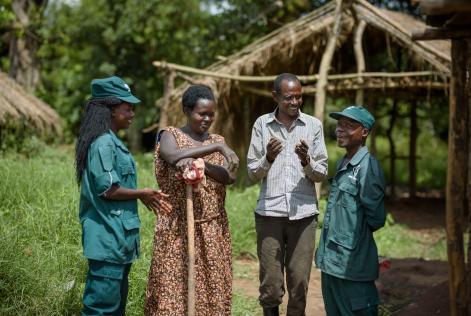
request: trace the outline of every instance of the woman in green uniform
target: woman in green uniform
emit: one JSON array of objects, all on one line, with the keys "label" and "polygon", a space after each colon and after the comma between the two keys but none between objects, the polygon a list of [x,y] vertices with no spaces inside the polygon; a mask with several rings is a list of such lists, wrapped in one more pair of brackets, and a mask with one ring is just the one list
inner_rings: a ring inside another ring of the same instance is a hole
[{"label": "woman in green uniform", "polygon": [[133,158],[125,145],[117,136],[117,131],[129,128],[134,116],[134,106],[141,101],[133,96],[129,87],[121,78],[114,77],[93,80],[91,84],[92,97],[86,105],[82,119],[76,149],[76,172],[77,180],[81,188],[79,217],[82,225],[82,242],[85,256],[88,260],[89,268],[83,298],[83,305],[82,315],[124,315],[128,291],[128,275],[132,262],[139,257],[139,232],[140,222],[137,211],[137,199],[141,200],[149,209],[170,209],[170,205],[163,199],[167,196],[151,188],[136,189],[136,166]]}]

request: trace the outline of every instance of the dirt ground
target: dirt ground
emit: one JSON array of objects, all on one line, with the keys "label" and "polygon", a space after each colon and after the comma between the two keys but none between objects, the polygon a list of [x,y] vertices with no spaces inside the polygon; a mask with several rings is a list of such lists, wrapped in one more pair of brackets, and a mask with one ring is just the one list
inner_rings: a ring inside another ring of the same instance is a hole
[{"label": "dirt ground", "polygon": [[[419,258],[396,259],[391,258],[391,268],[381,273],[377,285],[380,292],[382,303],[392,315],[407,316],[449,315],[447,263],[442,261],[426,260]],[[393,203],[388,202],[388,210],[391,210],[396,222],[408,225],[411,229],[420,231],[424,233],[434,235],[445,226],[444,199],[421,198],[413,200],[399,200]],[[234,280],[234,290],[247,296],[254,298],[258,298],[258,263],[254,260],[238,260],[235,264],[238,270],[244,271],[242,278],[236,274]],[[325,315],[320,283],[320,271],[313,267],[311,274],[306,312],[306,316],[317,315]],[[281,308],[282,315],[286,310],[286,298]]]}]

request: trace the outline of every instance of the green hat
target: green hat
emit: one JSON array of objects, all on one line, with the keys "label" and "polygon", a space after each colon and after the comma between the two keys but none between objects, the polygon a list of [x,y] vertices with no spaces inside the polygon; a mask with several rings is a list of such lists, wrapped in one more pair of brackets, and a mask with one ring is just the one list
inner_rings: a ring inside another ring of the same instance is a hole
[{"label": "green hat", "polygon": [[369,130],[374,126],[375,122],[373,115],[362,106],[350,106],[339,112],[334,112],[329,114],[330,117],[337,120],[342,117],[346,117],[354,120],[360,123],[361,125]]},{"label": "green hat", "polygon": [[120,78],[116,76],[106,78],[98,79],[93,79],[91,83],[91,90],[93,98],[97,98],[116,97],[121,100],[132,104],[136,104],[142,102],[132,94],[130,89],[128,85]]}]

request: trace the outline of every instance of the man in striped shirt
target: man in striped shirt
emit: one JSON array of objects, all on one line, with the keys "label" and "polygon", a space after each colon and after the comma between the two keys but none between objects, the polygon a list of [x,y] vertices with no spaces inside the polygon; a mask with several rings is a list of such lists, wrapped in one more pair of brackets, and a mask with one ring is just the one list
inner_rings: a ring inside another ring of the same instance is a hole
[{"label": "man in striped shirt", "polygon": [[324,180],[327,174],[327,155],[321,122],[315,118],[301,112],[302,98],[302,88],[299,79],[293,74],[285,73],[278,76],[275,80],[272,94],[277,106],[276,110],[257,119],[252,130],[252,136],[247,158],[249,176],[252,181],[261,181],[261,189],[255,212],[257,239],[257,249],[260,265],[260,294],[259,299],[265,315],[279,315],[278,307],[281,303],[284,292],[284,274],[286,269],[286,278],[289,297],[287,311],[287,316],[305,315],[306,298],[315,244],[315,232],[317,224],[318,205],[314,183]]}]

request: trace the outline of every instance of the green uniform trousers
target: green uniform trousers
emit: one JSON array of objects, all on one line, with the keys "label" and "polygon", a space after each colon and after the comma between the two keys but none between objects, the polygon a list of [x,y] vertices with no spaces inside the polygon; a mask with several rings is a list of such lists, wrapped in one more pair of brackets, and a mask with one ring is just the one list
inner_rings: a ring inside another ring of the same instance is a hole
[{"label": "green uniform trousers", "polygon": [[306,299],[315,245],[315,235],[317,224],[317,215],[297,220],[290,220],[286,217],[275,217],[263,216],[256,214],[257,250],[260,267],[259,276],[260,280],[259,297],[260,304],[265,308],[275,307],[281,304],[284,293],[284,275],[285,269],[288,294],[287,316],[305,316]]},{"label": "green uniform trousers", "polygon": [[338,278],[323,272],[321,273],[322,291],[327,316],[377,316],[378,312],[379,296],[374,281],[354,281]]},{"label": "green uniform trousers", "polygon": [[132,264],[118,264],[105,262],[101,261],[89,260],[89,266],[83,298],[83,306],[82,315],[86,316],[91,315],[114,315],[118,316],[125,315],[125,311],[128,292],[128,275]]}]

